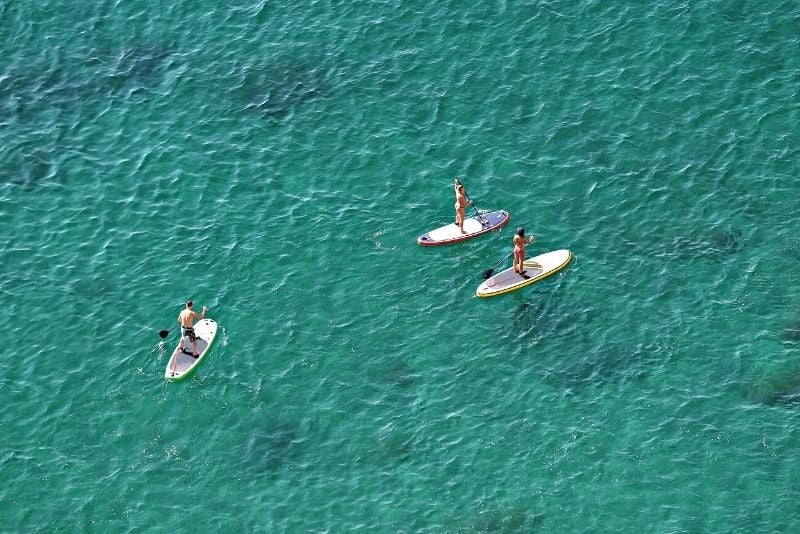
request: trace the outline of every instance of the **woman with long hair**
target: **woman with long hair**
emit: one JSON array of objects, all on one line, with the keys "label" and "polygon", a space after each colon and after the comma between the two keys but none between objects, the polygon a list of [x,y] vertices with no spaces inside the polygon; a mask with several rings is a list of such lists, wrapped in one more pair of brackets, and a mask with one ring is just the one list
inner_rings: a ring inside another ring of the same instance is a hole
[{"label": "woman with long hair", "polygon": [[458,178],[456,176],[454,186],[456,198],[455,205],[455,210],[456,214],[455,219],[455,224],[458,225],[462,234],[466,233],[463,228],[465,217],[465,207],[471,203],[467,199],[465,188]]},{"label": "woman with long hair", "polygon": [[513,237],[514,250],[513,251],[513,267],[515,272],[524,278],[529,278],[524,269],[524,264],[526,252],[526,245],[530,244],[535,240],[535,235],[525,239],[524,227],[518,227],[514,236]]}]

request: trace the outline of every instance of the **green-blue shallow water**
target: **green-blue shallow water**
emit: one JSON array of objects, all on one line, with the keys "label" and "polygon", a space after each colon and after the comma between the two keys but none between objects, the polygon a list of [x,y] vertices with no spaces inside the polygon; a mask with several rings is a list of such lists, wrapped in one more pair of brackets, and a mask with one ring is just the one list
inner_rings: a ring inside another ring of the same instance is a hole
[{"label": "green-blue shallow water", "polygon": [[[275,1],[0,2],[0,287],[5,323],[0,361],[0,532],[238,531],[269,532],[797,532],[800,528],[800,359],[800,241],[797,222],[800,148],[800,5],[795,1],[616,2],[612,0],[528,2]],[[517,224],[538,237],[529,254],[568,247],[576,257],[566,270],[518,293],[487,300],[474,297],[483,272],[507,254]],[[183,384],[165,383],[163,369],[176,336],[159,345],[158,331],[171,327],[186,297],[209,306],[220,327],[216,345],[198,371]],[[480,209],[510,211],[509,227],[464,244],[434,250],[416,246],[416,236],[453,219],[452,178],[458,174]]]}]

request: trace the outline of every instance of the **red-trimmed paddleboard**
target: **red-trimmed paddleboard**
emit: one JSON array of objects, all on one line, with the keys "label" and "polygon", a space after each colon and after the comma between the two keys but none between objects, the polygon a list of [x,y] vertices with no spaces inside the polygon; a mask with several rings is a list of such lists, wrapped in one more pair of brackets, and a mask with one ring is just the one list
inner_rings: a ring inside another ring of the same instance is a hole
[{"label": "red-trimmed paddleboard", "polygon": [[179,350],[180,341],[174,350],[165,370],[165,379],[172,381],[178,381],[183,379],[190,375],[199,365],[208,352],[215,338],[217,330],[217,323],[212,319],[205,319],[201,320],[194,325],[196,337],[197,349],[199,356],[195,358],[192,354],[192,344],[187,335],[184,341],[184,351]]},{"label": "red-trimmed paddleboard", "polygon": [[524,260],[525,272],[529,278],[525,278],[521,275],[514,272],[513,267],[505,270],[484,281],[477,289],[476,295],[483,298],[496,296],[515,291],[539,281],[563,269],[571,260],[573,256],[570,250],[563,249],[552,251]]},{"label": "red-trimmed paddleboard", "polygon": [[461,234],[459,226],[454,223],[449,224],[428,232],[417,238],[418,244],[424,246],[436,246],[456,243],[468,240],[483,234],[500,228],[506,224],[510,218],[509,212],[502,210],[482,214],[465,219],[464,224],[464,229],[465,233]]}]

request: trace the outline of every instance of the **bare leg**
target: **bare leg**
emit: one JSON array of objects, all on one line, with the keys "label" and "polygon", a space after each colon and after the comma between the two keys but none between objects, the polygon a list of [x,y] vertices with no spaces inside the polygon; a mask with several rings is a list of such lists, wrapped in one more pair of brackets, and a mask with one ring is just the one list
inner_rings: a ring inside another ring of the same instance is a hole
[{"label": "bare leg", "polygon": [[519,273],[522,277],[526,279],[531,278],[526,274],[525,267],[525,255],[524,253],[520,256],[519,263],[519,269],[520,269]]}]

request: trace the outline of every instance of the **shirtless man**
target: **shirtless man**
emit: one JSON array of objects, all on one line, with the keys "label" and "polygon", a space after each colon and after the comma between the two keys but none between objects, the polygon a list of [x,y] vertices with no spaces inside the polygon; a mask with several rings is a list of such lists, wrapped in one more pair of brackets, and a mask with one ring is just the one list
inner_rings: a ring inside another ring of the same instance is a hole
[{"label": "shirtless man", "polygon": [[196,336],[193,327],[193,323],[195,319],[201,320],[204,319],[208,308],[203,306],[201,315],[192,310],[193,304],[191,300],[186,302],[186,307],[178,314],[178,321],[181,327],[181,338],[179,346],[180,351],[184,351],[184,338],[188,336],[192,344],[192,352],[195,357],[199,356],[197,348]]}]

